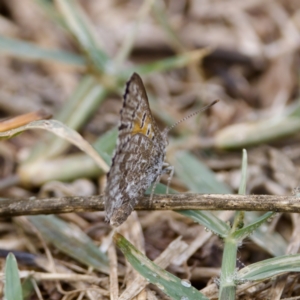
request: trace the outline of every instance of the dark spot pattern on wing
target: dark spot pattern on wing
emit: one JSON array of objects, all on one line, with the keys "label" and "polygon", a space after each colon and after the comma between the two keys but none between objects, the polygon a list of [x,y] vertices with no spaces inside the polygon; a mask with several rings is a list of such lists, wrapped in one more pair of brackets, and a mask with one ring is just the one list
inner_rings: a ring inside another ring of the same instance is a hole
[{"label": "dark spot pattern on wing", "polygon": [[128,128],[128,124],[126,124],[122,123],[118,128],[118,130],[128,129],[126,128]]},{"label": "dark spot pattern on wing", "polygon": [[140,128],[143,128],[147,114],[145,111],[142,118],[142,124],[141,122]]}]

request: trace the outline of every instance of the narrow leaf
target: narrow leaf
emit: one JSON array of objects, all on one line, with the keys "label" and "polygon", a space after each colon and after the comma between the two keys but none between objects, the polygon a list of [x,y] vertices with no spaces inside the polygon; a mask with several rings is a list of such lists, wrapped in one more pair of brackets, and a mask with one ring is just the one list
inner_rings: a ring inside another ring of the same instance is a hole
[{"label": "narrow leaf", "polygon": [[115,232],[114,239],[115,243],[120,249],[123,253],[134,269],[137,271],[151,283],[154,284],[166,294],[170,297],[175,300],[181,300],[185,299],[194,300],[209,300],[188,282],[180,279],[172,274],[161,268],[155,264],[140,252],[121,235]]},{"label": "narrow leaf", "polygon": [[[269,253],[274,256],[281,256],[285,254],[286,253],[287,245],[286,241],[284,239],[280,234],[276,232],[272,232],[272,234],[269,233],[269,227],[266,223],[262,223],[249,237],[254,243],[258,245],[268,253]],[[255,223],[258,219],[258,223],[260,221],[258,218],[259,215],[257,212],[248,212],[245,216],[246,221],[251,224],[251,223]],[[268,217],[267,213],[263,216]],[[271,220],[272,216],[270,213],[270,218]]]},{"label": "narrow leaf", "polygon": [[252,264],[240,270],[237,274],[236,282],[252,281],[261,280],[267,279],[287,272],[300,272],[300,254],[293,255],[288,255],[269,259]]},{"label": "narrow leaf", "polygon": [[9,138],[25,130],[32,129],[43,129],[51,132],[75,145],[80,149],[86,153],[95,160],[99,167],[105,171],[108,171],[109,167],[105,162],[99,155],[95,149],[86,141],[82,137],[80,134],[56,120],[38,120],[40,121],[35,121],[28,124],[24,126],[4,132],[0,132],[0,137],[5,137]]},{"label": "narrow leaf", "polygon": [[225,194],[230,193],[230,188],[225,184],[219,181],[216,177],[214,173],[210,170],[193,155],[186,151],[180,151],[175,154],[174,158],[172,158],[172,164],[174,165],[176,174],[191,191],[196,192],[204,193]]},{"label": "narrow leaf", "polygon": [[[77,130],[86,122],[99,106],[106,97],[107,92],[92,76],[85,76],[80,82],[79,84],[60,111],[53,117],[72,129]],[[63,153],[69,146],[67,142],[52,135],[49,135],[35,147],[26,162],[31,161],[35,161],[38,159],[43,159],[57,156]]]},{"label": "narrow leaf", "polygon": [[232,234],[232,237],[236,239],[241,240],[245,239],[246,237],[250,235],[258,228],[269,219],[273,217],[272,216],[276,214],[277,213],[272,212],[268,212],[266,213],[257,219],[252,223],[236,231]]},{"label": "narrow leaf", "polygon": [[17,262],[15,256],[11,253],[9,253],[6,259],[5,268],[5,278],[4,295],[6,300],[23,300],[21,283],[20,279]]},{"label": "narrow leaf", "polygon": [[239,188],[239,192],[237,192],[241,195],[245,195],[246,193],[247,174],[247,152],[244,148],[243,150],[242,163],[241,176],[241,180]]},{"label": "narrow leaf", "polygon": [[109,60],[108,56],[101,50],[95,37],[96,35],[93,30],[93,26],[89,22],[88,18],[78,4],[77,1],[69,0],[55,0],[58,7],[66,22],[69,29],[73,34],[84,51],[87,56],[91,59],[93,63],[97,68],[100,73],[104,72],[107,68],[107,64]]},{"label": "narrow leaf", "polygon": [[52,61],[65,64],[70,65],[77,67],[81,67],[81,68],[86,66],[86,62],[84,58],[78,55],[68,52],[60,50],[55,50],[45,49],[38,46],[32,43],[27,42],[2,36],[0,36],[0,53],[3,53],[21,58],[34,60],[41,61]]},{"label": "narrow leaf", "polygon": [[216,134],[214,139],[215,143],[215,147],[223,149],[234,149],[267,142],[299,133],[300,128],[299,109],[299,102],[297,105],[289,106],[283,111],[281,115],[272,117],[268,119],[264,119],[256,121],[231,125],[221,130]]},{"label": "narrow leaf", "polygon": [[[77,153],[73,154],[70,154],[66,156],[53,159],[43,160],[36,160],[21,165],[17,170],[22,182],[34,186],[39,186],[45,183],[53,180],[64,181],[72,181],[82,177],[87,178],[95,178],[103,173],[103,172],[91,157],[83,153]],[[112,129],[100,137],[93,145],[96,150],[106,163],[109,166],[111,162],[111,155],[115,147],[116,141],[117,131],[116,129]]]},{"label": "narrow leaf", "polygon": [[190,64],[194,64],[200,61],[207,55],[210,53],[210,50],[206,48],[202,49],[188,52],[175,56],[155,61],[150,63],[140,64],[129,70],[123,73],[127,78],[129,73],[130,75],[134,71],[142,75],[151,74],[149,73],[157,72],[157,73],[184,67]]},{"label": "narrow leaf", "polygon": [[[245,195],[246,193],[247,173],[247,152],[244,148],[243,151],[242,161],[241,174],[241,180],[238,193],[241,195]],[[243,211],[236,211],[232,227],[231,232],[235,232],[236,230],[241,228],[244,227],[244,220],[245,212]]]},{"label": "narrow leaf", "polygon": [[225,238],[228,234],[230,230],[230,226],[228,224],[221,220],[212,213],[208,211],[203,212],[198,210],[180,210],[182,211],[177,211],[177,212],[190,218],[202,225],[209,231],[210,231],[222,238]]},{"label": "narrow leaf", "polygon": [[46,216],[41,215],[37,216],[27,216],[29,220],[43,236],[47,241],[51,243],[62,252],[72,257],[85,265],[90,266],[105,273],[109,273],[108,261],[107,256],[102,252],[98,248],[89,237],[76,226],[63,221],[57,217],[52,215]]}]

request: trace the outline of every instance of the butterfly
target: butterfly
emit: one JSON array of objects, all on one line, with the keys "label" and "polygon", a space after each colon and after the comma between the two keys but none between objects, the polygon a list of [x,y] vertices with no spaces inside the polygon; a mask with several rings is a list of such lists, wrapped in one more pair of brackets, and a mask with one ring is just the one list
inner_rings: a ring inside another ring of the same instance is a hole
[{"label": "butterfly", "polygon": [[[168,143],[167,135],[169,130],[192,115],[199,113],[199,111],[179,121],[169,128],[160,131],[153,117],[150,109],[146,91],[141,78],[137,73],[134,73],[126,84],[126,88],[123,98],[123,105],[120,114],[120,120],[118,128],[118,134],[117,145],[113,156],[111,168],[107,175],[107,183],[104,194],[104,199],[106,216],[106,220],[113,226],[119,226],[126,220],[133,210],[139,199],[152,184],[158,182],[162,174],[169,173],[171,178],[174,171],[173,167],[164,162],[166,154],[166,147]],[[201,111],[215,104],[217,101],[214,102],[200,110]]]}]

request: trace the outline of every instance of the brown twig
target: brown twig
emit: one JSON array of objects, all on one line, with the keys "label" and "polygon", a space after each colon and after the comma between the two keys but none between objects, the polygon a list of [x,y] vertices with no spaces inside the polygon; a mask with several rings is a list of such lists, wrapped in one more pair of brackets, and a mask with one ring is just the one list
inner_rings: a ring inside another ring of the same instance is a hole
[{"label": "brown twig", "polygon": [[[208,194],[200,194],[183,193],[174,195],[155,195],[151,203],[148,196],[142,197],[136,207],[136,210],[185,210],[189,209],[196,210],[230,210],[261,211],[291,212],[300,213],[300,199],[295,196],[252,195]],[[103,198],[100,194],[100,196],[90,196],[86,197],[80,196],[53,198],[38,199],[34,197],[19,199],[1,199],[0,204],[0,217],[8,217],[24,215],[51,214],[57,214],[73,212],[94,211],[100,211],[104,209]]]}]

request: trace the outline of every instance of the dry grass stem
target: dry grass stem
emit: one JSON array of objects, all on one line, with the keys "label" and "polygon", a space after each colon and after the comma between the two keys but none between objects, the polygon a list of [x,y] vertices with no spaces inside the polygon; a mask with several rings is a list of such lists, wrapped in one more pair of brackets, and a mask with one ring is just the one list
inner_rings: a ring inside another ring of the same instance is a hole
[{"label": "dry grass stem", "polygon": [[[145,197],[141,199],[135,208],[137,210],[231,210],[260,211],[291,212],[295,213],[300,212],[300,197],[292,196],[256,195],[235,195],[213,194],[201,194],[184,193],[173,195],[155,195],[152,202],[149,201],[149,197]],[[19,199],[3,199],[0,203],[0,215],[5,217],[27,215],[50,214],[57,214],[75,212],[100,211],[104,209],[104,205],[101,196],[73,196],[71,197],[49,198],[38,199],[34,197]]]}]

